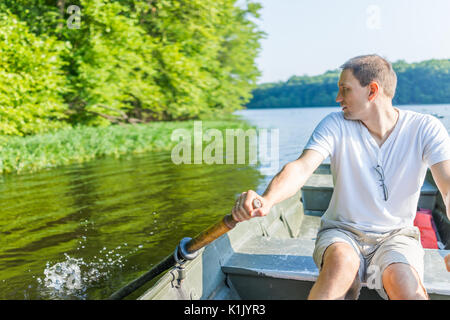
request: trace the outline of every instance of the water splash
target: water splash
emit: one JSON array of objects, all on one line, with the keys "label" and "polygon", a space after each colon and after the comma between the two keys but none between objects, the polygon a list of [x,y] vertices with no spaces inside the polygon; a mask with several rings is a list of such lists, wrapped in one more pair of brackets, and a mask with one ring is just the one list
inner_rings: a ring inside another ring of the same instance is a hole
[{"label": "water splash", "polygon": [[76,296],[81,297],[83,294],[86,288],[82,275],[81,266],[85,264],[83,260],[70,257],[69,255],[65,254],[67,260],[55,264],[51,266],[49,262],[47,262],[44,272],[45,277],[43,281],[39,278],[37,279],[38,283],[45,286],[51,298],[64,298],[68,296]]},{"label": "water splash", "polygon": [[[110,278],[113,272],[117,272],[117,269],[122,269],[127,261],[125,257],[135,253],[144,247],[141,245],[125,254],[115,252],[123,247],[119,246],[109,251],[105,246],[99,251],[98,256],[94,256],[92,261],[86,261],[82,258],[75,258],[70,256],[64,252],[65,260],[54,264],[47,262],[44,272],[44,279],[36,278],[37,281],[42,288],[41,292],[46,298],[55,299],[87,299],[86,289],[100,285]],[[127,248],[127,242],[122,245]]]}]

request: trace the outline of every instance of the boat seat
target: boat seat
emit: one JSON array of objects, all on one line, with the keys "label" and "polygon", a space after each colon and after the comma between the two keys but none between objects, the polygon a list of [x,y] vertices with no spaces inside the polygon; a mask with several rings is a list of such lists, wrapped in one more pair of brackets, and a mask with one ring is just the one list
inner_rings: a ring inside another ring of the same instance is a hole
[{"label": "boat seat", "polygon": [[[303,281],[308,283],[308,292],[313,283],[317,279],[319,271],[314,262],[312,256],[314,248],[314,240],[289,238],[282,239],[254,236],[237,249],[222,266],[222,271],[228,275],[235,288],[243,299],[264,299],[269,293],[265,291],[265,296],[260,296],[263,292],[257,288],[251,289],[252,283],[259,287],[261,281],[249,281],[256,278],[281,279],[290,282]],[[431,298],[450,297],[450,272],[446,271],[443,258],[446,254],[450,254],[450,250],[439,250],[425,249],[425,271],[424,284]],[[273,288],[274,292],[270,298],[279,299],[298,298],[302,300],[306,296],[293,296],[295,289],[288,295],[288,288],[283,294],[283,288],[287,288],[285,281],[280,290],[276,290],[276,285],[272,282],[268,288]],[[369,290],[364,282],[363,285],[365,298],[373,299],[380,298],[374,290]],[[292,288],[299,288],[295,283]],[[251,295],[246,296],[250,291]]]}]

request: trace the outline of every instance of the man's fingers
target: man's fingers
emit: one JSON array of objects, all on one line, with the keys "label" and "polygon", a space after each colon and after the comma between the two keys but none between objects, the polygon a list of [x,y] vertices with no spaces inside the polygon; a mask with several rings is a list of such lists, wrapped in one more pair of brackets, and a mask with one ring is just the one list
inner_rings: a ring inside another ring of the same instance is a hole
[{"label": "man's fingers", "polygon": [[256,217],[261,216],[261,210],[259,209],[255,209],[257,210],[253,210],[251,214],[252,217]]},{"label": "man's fingers", "polygon": [[250,216],[253,216],[252,213],[254,210],[262,206],[261,204],[261,200],[257,198],[259,198],[259,197],[257,193],[251,190],[250,189],[246,195],[246,198],[244,204],[244,209],[248,212]]},{"label": "man's fingers", "polygon": [[256,216],[266,216],[268,209],[267,204],[263,198],[259,196],[256,192],[250,190],[247,192],[243,192],[236,201],[234,206],[232,210],[232,215],[235,220],[239,222],[244,221]]},{"label": "man's fingers", "polygon": [[252,217],[262,217],[267,215],[267,210],[268,209],[260,207],[262,208],[257,209],[252,212]]},{"label": "man's fingers", "polygon": [[242,204],[244,203],[247,192],[243,192],[236,201],[235,204],[235,205],[232,211],[232,215],[235,221],[241,222],[247,219],[246,216],[245,211],[243,211]]},{"label": "man's fingers", "polygon": [[261,201],[257,198],[255,198],[252,203],[254,208],[261,208],[262,206],[262,205]]},{"label": "man's fingers", "polygon": [[235,204],[233,208],[232,209],[232,216],[235,221],[240,221],[239,217],[237,213],[237,209],[239,205],[239,200],[238,198],[235,202]]},{"label": "man's fingers", "polygon": [[233,210],[233,217],[236,221],[240,222],[244,220],[244,218],[241,212],[239,202],[237,202],[237,203]]},{"label": "man's fingers", "polygon": [[248,220],[250,217],[248,209],[246,206],[246,202],[248,194],[247,192],[243,192],[240,197],[239,200],[239,204],[238,211],[242,220]]}]

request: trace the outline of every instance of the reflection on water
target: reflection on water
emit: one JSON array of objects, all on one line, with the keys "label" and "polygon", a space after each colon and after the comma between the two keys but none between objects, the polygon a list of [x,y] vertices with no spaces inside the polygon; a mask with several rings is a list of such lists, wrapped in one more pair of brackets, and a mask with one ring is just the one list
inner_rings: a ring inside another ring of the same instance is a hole
[{"label": "reflection on water", "polygon": [[175,165],[171,162],[170,153],[155,153],[119,159],[104,159],[27,175],[4,175],[0,184],[0,201],[2,208],[0,219],[0,299],[103,299],[150,268],[174,250],[179,240],[186,236],[192,237],[228,213],[233,205],[236,194],[248,188],[255,188],[260,178],[259,172],[254,168],[243,165]]}]

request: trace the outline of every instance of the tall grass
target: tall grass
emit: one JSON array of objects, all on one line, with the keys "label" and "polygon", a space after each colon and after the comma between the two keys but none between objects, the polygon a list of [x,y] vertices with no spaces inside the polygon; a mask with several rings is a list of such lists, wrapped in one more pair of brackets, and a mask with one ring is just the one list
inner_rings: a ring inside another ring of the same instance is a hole
[{"label": "tall grass", "polygon": [[[72,128],[62,129],[51,133],[22,137],[12,137],[0,136],[0,174],[14,172],[20,173],[37,171],[42,169],[75,163],[80,163],[107,156],[119,157],[126,154],[163,151],[170,151],[179,141],[171,141],[171,134],[175,129],[182,128],[189,130],[193,135],[194,121],[181,121],[179,122],[157,122],[146,124],[100,127],[79,126]],[[202,120],[203,131],[213,127],[225,133],[225,129],[235,129],[239,128],[246,129],[251,128],[249,124],[234,117],[230,117],[219,120]]]}]

